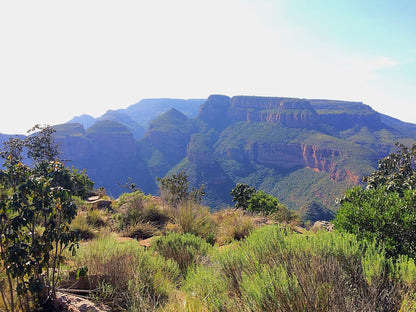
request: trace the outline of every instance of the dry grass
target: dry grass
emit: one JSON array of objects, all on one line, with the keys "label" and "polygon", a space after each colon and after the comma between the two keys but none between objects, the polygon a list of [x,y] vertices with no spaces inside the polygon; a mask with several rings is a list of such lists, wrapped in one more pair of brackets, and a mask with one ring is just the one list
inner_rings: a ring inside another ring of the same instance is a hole
[{"label": "dry grass", "polygon": [[188,233],[193,234],[202,238],[212,244],[214,243],[216,227],[215,228],[215,223],[208,207],[202,206],[191,201],[181,204],[173,213],[173,221],[176,225],[176,228],[180,230],[178,231],[183,234]]},{"label": "dry grass", "polygon": [[256,222],[254,217],[245,213],[245,212],[240,210],[228,209],[230,210],[225,210],[215,213],[213,217],[217,224],[217,231],[216,242],[220,245],[224,245],[229,243],[235,240],[239,241],[248,236],[252,230],[256,227]]}]

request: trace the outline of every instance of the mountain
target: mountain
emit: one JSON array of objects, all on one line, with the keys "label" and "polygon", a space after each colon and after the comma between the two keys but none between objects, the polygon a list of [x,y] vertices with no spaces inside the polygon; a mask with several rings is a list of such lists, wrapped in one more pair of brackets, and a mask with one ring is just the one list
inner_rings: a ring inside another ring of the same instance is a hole
[{"label": "mountain", "polygon": [[162,99],[144,99],[130,106],[125,109],[109,110],[103,115],[97,118],[94,118],[88,115],[83,115],[75,117],[67,123],[79,123],[83,125],[86,130],[92,126],[97,122],[105,120],[115,121],[125,126],[133,133],[133,137],[137,140],[143,137],[149,124],[157,117],[173,108],[181,112],[188,118],[195,118],[198,114],[200,104],[205,103],[205,99],[190,99],[186,100],[182,99],[160,98]]},{"label": "mountain", "polygon": [[60,147],[62,159],[72,159],[69,163],[81,169],[85,168],[97,187],[105,187],[110,195],[117,196],[126,189],[120,187],[130,179],[145,193],[158,193],[157,178],[183,170],[187,173],[192,186],[198,187],[204,184],[206,188],[205,203],[214,209],[232,204],[229,193],[236,183],[246,183],[275,196],[290,208],[315,217],[321,215],[330,216],[328,210],[336,210],[335,200],[349,188],[360,183],[362,177],[369,174],[376,168],[378,160],[394,150],[396,140],[408,145],[416,144],[416,126],[379,113],[363,103],[317,99],[304,99],[277,97],[237,96],[211,95],[207,100],[148,99],[121,110],[111,110],[99,118],[88,129],[80,122],[55,126],[55,137]]},{"label": "mountain", "polygon": [[86,129],[90,128],[96,121],[97,120],[93,117],[87,114],[82,114],[84,115],[73,117],[70,121],[66,122],[70,124],[73,123],[78,123],[82,125]]},{"label": "mountain", "polygon": [[199,110],[199,106],[204,103],[206,99],[187,99],[189,100],[179,99],[162,98],[160,99],[144,99],[139,102],[128,107],[123,111],[130,116],[139,124],[143,126],[146,129],[150,123],[154,119],[173,108],[181,112],[189,118],[193,118],[197,116]]},{"label": "mountain", "polygon": [[103,120],[95,123],[92,127],[85,131],[81,124],[67,124],[54,126],[55,132],[54,137],[59,146],[61,159],[67,159],[67,165],[82,169],[86,169],[89,176],[95,183],[95,187],[105,187],[109,195],[116,196],[125,191],[122,186],[129,182],[129,178],[136,183],[139,188],[153,193],[157,191],[155,181],[148,171],[142,160],[137,156],[135,142],[132,132],[125,126],[117,122],[109,120]]},{"label": "mountain", "polygon": [[144,134],[146,129],[137,122],[128,114],[122,110],[108,110],[105,114],[98,118],[97,121],[105,121],[103,120],[115,121],[121,124],[126,126],[133,134],[133,137],[136,139],[141,138]]},{"label": "mountain", "polygon": [[168,115],[163,115],[155,121],[157,130],[155,135],[155,125],[149,127],[144,139],[138,143],[138,149],[147,150],[140,157],[153,168],[164,169],[157,173],[161,175],[185,170],[194,186],[205,185],[207,193],[207,202],[217,207],[231,203],[229,193],[237,182],[246,183],[276,196],[291,209],[298,209],[316,201],[328,208],[335,209],[335,199],[344,193],[349,187],[360,183],[362,176],[367,175],[375,169],[378,159],[385,156],[394,149],[394,143],[399,140],[409,145],[415,143],[416,136],[409,135],[407,130],[411,125],[399,122],[395,125],[384,123],[381,115],[365,104],[358,102],[353,102],[272,97],[259,97],[211,95],[200,107],[198,117],[194,119],[186,119],[182,115],[179,121],[175,121]]}]

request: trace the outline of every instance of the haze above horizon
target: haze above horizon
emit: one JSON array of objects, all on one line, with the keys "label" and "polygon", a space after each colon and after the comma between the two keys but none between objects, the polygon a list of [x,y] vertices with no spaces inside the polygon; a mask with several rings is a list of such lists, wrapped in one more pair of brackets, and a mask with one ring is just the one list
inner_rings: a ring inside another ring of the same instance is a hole
[{"label": "haze above horizon", "polygon": [[144,98],[206,98],[211,94],[270,96],[358,101],[368,104],[377,111],[408,122],[416,123],[416,1],[304,0],[177,0],[75,1],[63,2],[50,0],[24,1],[1,1],[0,6],[0,102],[3,110],[0,116],[0,133],[24,133],[36,123],[57,124],[66,122],[75,116],[87,114],[97,117],[109,109],[124,108]]}]

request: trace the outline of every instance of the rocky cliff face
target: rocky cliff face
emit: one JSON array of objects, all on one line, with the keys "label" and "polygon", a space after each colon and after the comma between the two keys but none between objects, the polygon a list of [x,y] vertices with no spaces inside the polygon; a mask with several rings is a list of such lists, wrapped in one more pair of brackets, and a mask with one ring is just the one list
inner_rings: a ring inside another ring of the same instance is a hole
[{"label": "rocky cliff face", "polygon": [[205,167],[206,166],[213,165],[215,162],[214,156],[214,152],[209,143],[209,139],[205,136],[201,134],[197,133],[192,135],[190,140],[187,146],[187,156],[189,161],[194,164]]},{"label": "rocky cliff face", "polygon": [[243,121],[279,123],[286,127],[303,128],[314,128],[318,126],[319,120],[319,116],[307,100],[272,97],[238,96],[230,98],[226,96],[217,95],[213,95],[200,107],[199,118],[215,128],[224,128],[225,126],[234,122]]},{"label": "rocky cliff face", "polygon": [[72,165],[80,169],[86,169],[89,176],[95,183],[95,187],[104,186],[110,195],[117,196],[125,190],[119,186],[127,182],[130,176],[140,189],[149,192],[155,191],[155,183],[140,158],[136,152],[135,141],[132,133],[126,127],[119,123],[114,121],[105,120],[97,122],[86,132],[81,124],[67,124],[54,126],[56,131],[54,135],[57,144],[61,153],[60,159],[68,160],[68,165]]},{"label": "rocky cliff face", "polygon": [[125,126],[113,121],[106,120],[98,122],[88,130],[87,137],[90,143],[90,152],[93,159],[108,160],[116,159],[119,161],[126,161],[135,158],[135,142],[132,133]]},{"label": "rocky cliff face", "polygon": [[226,127],[229,123],[227,116],[231,98],[227,96],[221,95],[212,95],[208,97],[205,103],[200,106],[199,111],[198,118],[203,121],[207,123],[210,127],[221,130]]},{"label": "rocky cliff face", "polygon": [[374,130],[386,128],[386,125],[381,122],[380,114],[373,110],[371,107],[360,102],[330,101],[332,100],[309,100],[313,108],[318,112],[321,123],[331,126],[336,131],[342,131],[357,126],[364,126]]},{"label": "rocky cliff face", "polygon": [[152,122],[149,127],[144,137],[156,148],[162,153],[171,164],[175,164],[180,161],[186,156],[187,146],[193,132],[195,131],[192,120],[188,119],[184,114],[175,109],[171,109]]},{"label": "rocky cliff face", "polygon": [[272,166],[286,170],[294,170],[297,168],[307,167],[316,171],[328,173],[333,181],[341,181],[348,180],[353,183],[359,183],[359,175],[353,169],[348,169],[339,165],[337,157],[341,156],[342,151],[332,149],[321,146],[304,143],[272,143],[270,142],[260,143],[255,142],[247,145],[245,150],[234,148],[227,149],[223,155],[238,162],[251,161],[268,166]]},{"label": "rocky cliff face", "polygon": [[89,142],[84,128],[82,124],[76,123],[71,123],[67,124],[54,126],[55,131],[54,136],[55,141],[58,145],[58,148],[62,159],[62,155],[66,159],[76,162],[78,164],[83,163],[89,161],[91,154],[90,156]]},{"label": "rocky cliff face", "polygon": [[238,96],[231,99],[227,115],[228,119],[233,122],[240,121],[266,122],[271,123],[279,123],[286,127],[303,128],[313,128],[317,127],[319,120],[319,116],[308,101],[297,99],[284,98],[256,97]]}]

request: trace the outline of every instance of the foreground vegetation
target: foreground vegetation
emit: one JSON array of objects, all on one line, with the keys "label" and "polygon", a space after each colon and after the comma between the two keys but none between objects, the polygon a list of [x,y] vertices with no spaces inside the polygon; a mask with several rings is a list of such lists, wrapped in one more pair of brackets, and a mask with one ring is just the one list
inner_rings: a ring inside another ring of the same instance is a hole
[{"label": "foreground vegetation", "polygon": [[81,247],[74,261],[74,268],[87,266],[91,277],[99,275],[100,279],[95,295],[96,299],[109,305],[116,311],[400,311],[413,311],[416,307],[415,295],[416,267],[412,258],[401,257],[396,261],[387,258],[383,250],[372,244],[360,243],[354,235],[324,232],[299,234],[278,225],[268,225],[255,230],[243,241],[235,241],[222,247],[209,245],[201,238],[192,234],[169,233],[156,239],[152,247],[147,249],[134,241],[120,242],[114,234],[103,233],[96,239]]},{"label": "foreground vegetation", "polygon": [[[57,154],[51,140],[51,129],[46,127],[26,141],[10,140],[6,144],[2,155],[5,159],[5,170],[1,171],[2,184],[0,203],[1,222],[0,259],[2,264],[0,275],[1,311],[61,311],[66,309],[59,301],[59,292],[87,293],[92,298],[111,307],[112,311],[358,311],[416,311],[415,218],[415,162],[416,148],[408,149],[401,145],[399,151],[380,162],[380,169],[366,178],[367,188],[355,188],[346,193],[335,221],[336,228],[333,232],[302,228],[297,215],[290,211],[276,198],[245,184],[237,184],[231,193],[236,206],[213,213],[201,203],[205,187],[189,189],[187,175],[183,172],[160,179],[161,198],[134,191],[134,184],[130,185],[131,191],[114,200],[105,195],[105,190],[92,191],[92,183],[84,173],[68,169],[56,158]],[[23,165],[22,148],[28,149],[32,165]]]}]

